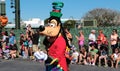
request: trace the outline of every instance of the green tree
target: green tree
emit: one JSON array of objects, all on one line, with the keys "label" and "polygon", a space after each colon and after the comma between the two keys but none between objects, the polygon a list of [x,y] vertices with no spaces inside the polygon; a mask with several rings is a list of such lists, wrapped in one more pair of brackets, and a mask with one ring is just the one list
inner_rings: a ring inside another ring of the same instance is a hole
[{"label": "green tree", "polygon": [[94,9],[90,11],[87,13],[86,14],[86,15],[82,18],[86,20],[96,19],[97,21],[97,26],[113,26],[114,25],[115,26],[119,24],[120,26],[120,24],[119,22],[120,18],[116,18],[119,17],[120,17],[120,12],[114,10],[103,8],[97,8],[95,9]]}]

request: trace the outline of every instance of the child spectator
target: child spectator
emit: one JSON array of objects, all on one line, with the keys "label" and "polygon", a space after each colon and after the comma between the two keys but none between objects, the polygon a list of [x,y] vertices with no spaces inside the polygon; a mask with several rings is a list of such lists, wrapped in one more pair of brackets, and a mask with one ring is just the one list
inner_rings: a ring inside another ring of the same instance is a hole
[{"label": "child spectator", "polygon": [[10,51],[10,50],[7,46],[5,50],[3,50],[3,58],[5,59],[9,59],[10,57],[10,53],[9,55]]},{"label": "child spectator", "polygon": [[24,39],[23,46],[24,44],[23,49],[23,53],[22,51],[23,55],[23,58],[28,58],[28,41],[26,36],[24,36]]},{"label": "child spectator", "polygon": [[75,62],[75,65],[78,61],[78,58],[79,54],[76,49],[74,49],[72,54],[72,58],[71,63],[74,64]]},{"label": "child spectator", "polygon": [[112,54],[111,57],[111,67],[114,67],[114,62],[115,64],[115,68],[118,68],[118,64],[120,61],[120,53],[118,48],[116,48],[114,52],[116,52]]},{"label": "child spectator", "polygon": [[101,66],[101,59],[104,59],[105,65],[105,67],[109,66],[107,64],[107,57],[108,51],[107,53],[108,50],[106,46],[102,46],[101,44],[100,49],[99,53],[100,51],[99,58],[99,64],[97,65]]},{"label": "child spectator", "polygon": [[28,46],[30,55],[30,59],[32,59],[32,54],[33,56],[32,52],[33,44],[31,37],[28,37]]},{"label": "child spectator", "polygon": [[92,59],[91,57],[92,61],[92,63],[90,63],[94,66],[96,62],[96,60],[98,56],[98,49],[94,48],[96,47],[95,43],[91,43],[90,45],[91,49],[90,51],[90,55],[92,55]]},{"label": "child spectator", "polygon": [[92,65],[94,59],[93,58],[92,54],[89,52],[87,53],[87,57],[85,61],[84,62],[85,65]]},{"label": "child spectator", "polygon": [[17,52],[17,45],[15,43],[14,45],[10,45],[10,53],[9,53],[12,59],[16,58],[17,54],[16,56]]},{"label": "child spectator", "polygon": [[81,49],[79,57],[79,63],[77,64],[81,64],[81,62],[85,64],[86,56],[87,56],[87,52],[85,48],[84,47],[82,48]]}]

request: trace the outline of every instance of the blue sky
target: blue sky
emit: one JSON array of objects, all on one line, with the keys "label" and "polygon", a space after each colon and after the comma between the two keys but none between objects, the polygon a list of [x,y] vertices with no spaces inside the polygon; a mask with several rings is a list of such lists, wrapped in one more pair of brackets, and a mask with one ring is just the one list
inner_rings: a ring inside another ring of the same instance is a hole
[{"label": "blue sky", "polygon": [[[63,15],[62,18],[70,18],[72,17],[76,19],[76,18],[79,19],[87,13],[87,12],[96,8],[107,8],[120,11],[120,0],[20,0],[21,4],[21,19],[23,20],[27,20],[31,18],[39,18],[43,20],[44,19],[48,18],[50,14],[49,13],[51,10],[52,12],[52,2],[57,1],[62,1],[64,4],[64,8],[63,6],[62,11]],[[6,0],[6,11],[7,17],[10,19],[8,20],[13,22],[14,20],[14,14],[11,12],[15,10],[13,9],[11,9],[10,6],[10,0]]]}]

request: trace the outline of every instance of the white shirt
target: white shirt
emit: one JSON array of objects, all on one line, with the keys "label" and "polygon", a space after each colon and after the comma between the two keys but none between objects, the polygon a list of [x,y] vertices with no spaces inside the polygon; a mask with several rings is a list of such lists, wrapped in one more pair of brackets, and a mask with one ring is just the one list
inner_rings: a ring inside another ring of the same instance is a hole
[{"label": "white shirt", "polygon": [[7,37],[7,36],[4,35],[2,39],[2,41],[5,41]]},{"label": "white shirt", "polygon": [[89,36],[89,40],[93,40],[95,42],[96,41],[96,37],[94,33],[93,35],[92,32]]},{"label": "white shirt", "polygon": [[73,51],[72,57],[75,59],[77,59],[79,55],[79,54],[76,50],[74,53]]}]

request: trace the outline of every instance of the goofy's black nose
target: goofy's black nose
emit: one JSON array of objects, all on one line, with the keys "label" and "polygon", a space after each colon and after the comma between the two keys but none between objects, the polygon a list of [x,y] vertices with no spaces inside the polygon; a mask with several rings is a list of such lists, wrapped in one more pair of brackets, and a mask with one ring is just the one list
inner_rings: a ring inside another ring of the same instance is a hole
[{"label": "goofy's black nose", "polygon": [[42,24],[39,28],[39,32],[40,30],[41,32],[45,30],[45,28]]}]

